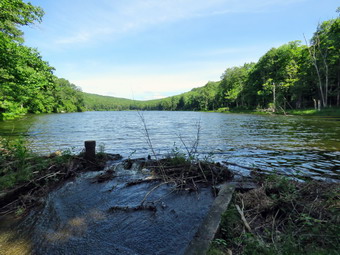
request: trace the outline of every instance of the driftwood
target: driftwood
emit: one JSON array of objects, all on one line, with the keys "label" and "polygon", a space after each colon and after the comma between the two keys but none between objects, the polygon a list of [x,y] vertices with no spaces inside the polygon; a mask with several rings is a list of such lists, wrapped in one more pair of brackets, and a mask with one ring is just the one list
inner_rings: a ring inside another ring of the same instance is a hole
[{"label": "driftwood", "polygon": [[114,206],[109,209],[109,212],[113,212],[120,211],[129,212],[140,211],[145,210],[155,212],[157,211],[157,207],[153,205],[142,205],[142,204],[140,205],[131,207],[127,206],[123,207],[124,206]]}]

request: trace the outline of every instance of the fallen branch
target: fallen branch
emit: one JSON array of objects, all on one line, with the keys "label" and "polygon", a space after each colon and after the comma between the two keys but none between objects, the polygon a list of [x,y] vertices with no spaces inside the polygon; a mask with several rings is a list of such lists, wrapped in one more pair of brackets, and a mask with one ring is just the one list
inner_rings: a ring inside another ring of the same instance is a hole
[{"label": "fallen branch", "polygon": [[153,211],[153,212],[157,211],[157,210],[156,206],[152,205],[141,205],[132,207],[126,206],[125,207],[119,206],[114,206],[109,209],[109,212],[121,211],[128,212],[139,211],[146,210]]},{"label": "fallen branch", "polygon": [[242,211],[238,205],[236,205],[236,208],[239,213],[241,217],[241,219],[248,232],[252,233],[252,230],[249,225],[244,215],[243,210]]}]

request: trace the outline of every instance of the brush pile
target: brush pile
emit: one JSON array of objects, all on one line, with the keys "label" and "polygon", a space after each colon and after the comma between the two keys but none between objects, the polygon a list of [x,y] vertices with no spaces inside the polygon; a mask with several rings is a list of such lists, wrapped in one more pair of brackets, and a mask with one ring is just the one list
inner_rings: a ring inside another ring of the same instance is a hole
[{"label": "brush pile", "polygon": [[286,177],[273,174],[256,179],[260,187],[246,192],[236,192],[232,202],[223,216],[219,236],[215,241],[210,254],[338,254],[340,239],[340,227],[339,184],[322,182],[314,180],[303,182],[292,181]]},{"label": "brush pile", "polygon": [[169,157],[164,159],[147,161],[146,162],[144,167],[150,169],[153,174],[158,178],[165,182],[171,182],[176,184],[180,188],[187,188],[197,190],[197,185],[203,184],[215,186],[214,185],[233,179],[233,173],[225,166],[219,163],[210,162],[206,161],[198,161],[200,160],[190,161],[186,159],[171,158]]}]

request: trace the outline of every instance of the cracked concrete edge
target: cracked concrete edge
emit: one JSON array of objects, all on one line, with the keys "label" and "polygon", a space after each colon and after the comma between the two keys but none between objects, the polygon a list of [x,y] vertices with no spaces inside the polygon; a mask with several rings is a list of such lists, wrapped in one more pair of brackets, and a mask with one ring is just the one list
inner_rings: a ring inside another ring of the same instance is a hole
[{"label": "cracked concrete edge", "polygon": [[227,209],[231,200],[233,193],[235,189],[235,184],[224,183],[221,188],[218,194],[213,203],[211,208],[200,226],[194,237],[185,250],[184,255],[205,255],[207,252],[213,239],[214,239],[216,232],[218,231],[221,220],[221,216]]}]

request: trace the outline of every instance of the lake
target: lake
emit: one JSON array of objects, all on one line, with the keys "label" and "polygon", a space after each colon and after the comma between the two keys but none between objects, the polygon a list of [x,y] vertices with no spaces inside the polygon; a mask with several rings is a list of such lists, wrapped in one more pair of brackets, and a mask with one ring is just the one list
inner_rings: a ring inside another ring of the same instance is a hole
[{"label": "lake", "polygon": [[[186,152],[186,147],[190,150],[198,139],[197,155],[202,158],[208,158],[218,162],[225,161],[242,166],[259,168],[264,171],[276,171],[288,174],[301,174],[320,179],[339,179],[340,167],[340,118],[278,116],[192,112],[177,112],[155,111],[145,112],[119,111],[117,112],[93,112],[58,114],[30,115],[18,120],[0,122],[0,136],[9,137],[25,136],[29,139],[32,149],[42,154],[46,154],[59,150],[70,150],[77,153],[81,151],[85,140],[97,140],[97,150],[104,150],[109,153],[118,153],[126,157],[145,157],[153,154],[147,142],[144,125],[146,126],[154,150],[157,155],[165,155],[172,152]],[[242,174],[248,174],[245,168],[233,166],[233,170]]]}]

